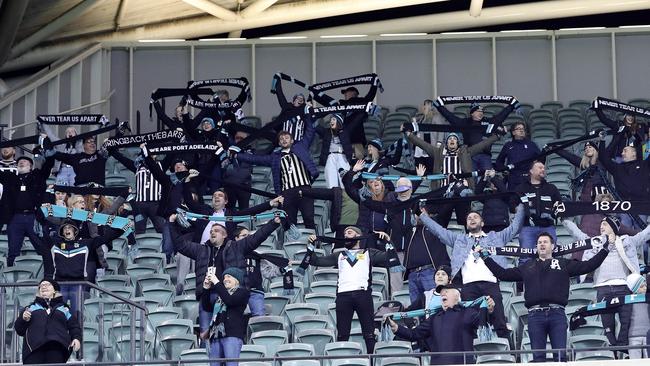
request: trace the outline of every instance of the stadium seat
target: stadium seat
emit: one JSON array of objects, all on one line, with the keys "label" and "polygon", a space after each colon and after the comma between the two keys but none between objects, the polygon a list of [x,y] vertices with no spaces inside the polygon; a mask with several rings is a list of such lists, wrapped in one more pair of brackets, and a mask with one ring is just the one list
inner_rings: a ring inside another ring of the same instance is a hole
[{"label": "stadium seat", "polygon": [[321,366],[321,363],[317,360],[291,360],[289,361],[284,361],[282,362],[282,366]]},{"label": "stadium seat", "polygon": [[[180,354],[179,359],[184,361],[187,360],[203,360],[208,358],[207,349],[202,348],[198,349],[189,349],[183,350]],[[209,366],[208,362],[205,363],[193,362],[187,365],[198,366]]]},{"label": "stadium seat", "polygon": [[369,359],[358,358],[354,358],[350,359],[344,358],[346,359],[335,359],[331,360],[330,366],[370,366],[370,362]]},{"label": "stadium seat", "polygon": [[96,281],[98,286],[105,288],[109,290],[118,288],[122,288],[126,286],[131,286],[131,278],[127,275],[104,275],[106,276],[98,277]]},{"label": "stadium seat", "polygon": [[329,281],[316,281],[312,282],[310,287],[311,291],[311,292],[328,293],[336,294],[337,289],[338,285],[337,286],[337,281],[327,280]]},{"label": "stadium seat", "polygon": [[172,303],[174,307],[182,308],[183,316],[181,316],[185,319],[193,320],[197,319],[199,310],[198,308],[199,306],[198,302],[195,297],[192,293],[191,295],[183,295],[174,297]]},{"label": "stadium seat", "polygon": [[287,304],[284,309],[285,314],[290,324],[294,324],[294,320],[297,316],[310,315],[317,315],[320,311],[320,307],[318,304],[310,303],[296,303],[292,304]]},{"label": "stadium seat", "polygon": [[86,362],[94,362],[98,361],[99,355],[100,354],[99,347],[99,341],[97,335],[88,335],[88,336],[84,334],[83,339],[83,357]]},{"label": "stadium seat", "polygon": [[604,335],[605,331],[602,325],[602,322],[598,320],[588,318],[586,324],[582,325],[574,330],[570,332],[571,336],[594,335]]},{"label": "stadium seat", "polygon": [[324,329],[328,327],[330,320],[327,315],[299,315],[294,318],[293,325],[296,333],[297,333],[303,330],[312,329]]},{"label": "stadium seat", "polygon": [[362,345],[356,342],[342,341],[327,344],[324,348],[324,355],[329,356],[355,355],[359,355],[363,353]]},{"label": "stadium seat", "polygon": [[375,354],[390,354],[411,353],[412,351],[411,342],[405,341],[398,341],[394,340],[389,342],[380,342],[376,343],[375,348]]},{"label": "stadium seat", "polygon": [[249,361],[247,362],[239,362],[239,366],[273,366],[273,363],[271,362],[257,361]]},{"label": "stadium seat", "polygon": [[304,295],[305,302],[310,303],[314,303],[320,306],[320,314],[328,314],[328,305],[334,303],[336,299],[336,294],[334,293],[312,292],[313,293],[308,293]]},{"label": "stadium seat", "polygon": [[0,271],[0,278],[2,278],[4,282],[19,282],[22,280],[28,280],[34,278],[35,272],[30,268],[19,268],[17,266],[4,268]]},{"label": "stadium seat", "polygon": [[151,275],[142,276],[135,278],[136,288],[138,287],[142,289],[154,286],[167,286],[171,285],[171,277],[167,274],[149,274]]},{"label": "stadium seat", "polygon": [[316,270],[315,270],[313,274],[313,281],[337,281],[338,279],[338,269],[330,268],[320,268]]},{"label": "stadium seat", "polygon": [[419,366],[420,362],[419,358],[413,357],[387,357],[380,360],[382,366]]},{"label": "stadium seat", "polygon": [[[569,297],[567,306],[584,306],[589,304],[595,301],[595,297],[590,294],[586,293],[588,294],[570,294]],[[560,241],[558,237],[558,242],[563,243],[567,242],[567,243],[571,241]]]},{"label": "stadium seat", "polygon": [[285,326],[284,317],[280,316],[271,315],[269,316],[259,316],[250,318],[248,323],[248,327],[249,333],[270,330],[284,330]]},{"label": "stadium seat", "polygon": [[141,252],[133,258],[133,264],[142,264],[151,265],[158,269],[164,268],[166,262],[166,258],[164,253],[143,253]]},{"label": "stadium seat", "polygon": [[142,277],[155,274],[158,270],[158,268],[152,265],[136,264],[129,264],[126,268],[126,272],[130,277],[134,279],[140,277]]},{"label": "stadium seat", "polygon": [[408,307],[411,303],[409,291],[408,289],[403,289],[405,290],[401,290],[393,291],[391,298],[391,300],[399,301],[404,307]]},{"label": "stadium seat", "polygon": [[571,336],[568,341],[568,343],[571,347],[575,349],[594,348],[599,348],[606,347],[609,343],[607,337],[603,335],[580,335],[576,336]]},{"label": "stadium seat", "polygon": [[167,320],[171,320],[180,319],[182,315],[182,309],[175,307],[159,307],[151,311],[150,311],[147,317],[153,328],[156,328],[158,325]]},{"label": "stadium seat", "polygon": [[275,354],[277,345],[284,344],[288,343],[288,335],[287,331],[283,330],[268,330],[252,333],[250,337],[250,342],[255,345],[262,345],[266,346],[267,354],[271,355]]},{"label": "stadium seat", "polygon": [[477,339],[473,339],[473,347],[475,351],[505,351],[510,350],[509,340],[505,338],[494,338],[485,341],[481,341]]},{"label": "stadium seat", "polygon": [[613,352],[608,350],[599,350],[597,351],[586,351],[576,352],[574,360],[577,361],[593,361],[610,360],[614,360],[615,356]]},{"label": "stadium seat", "polygon": [[495,355],[479,355],[476,360],[476,364],[495,364],[512,363],[516,363],[515,355],[503,354],[497,354]]},{"label": "stadium seat", "polygon": [[14,266],[27,269],[31,269],[36,277],[40,277],[40,272],[42,271],[43,263],[43,257],[39,255],[21,255],[15,258]]},{"label": "stadium seat", "polygon": [[296,333],[296,340],[301,343],[307,343],[312,344],[317,355],[323,355],[326,345],[332,343],[335,339],[335,335],[333,330],[329,329],[308,329]]},{"label": "stadium seat", "polygon": [[292,299],[288,296],[278,295],[269,293],[265,293],[264,303],[271,306],[271,315],[282,315],[285,307],[290,301]]},{"label": "stadium seat", "polygon": [[166,352],[165,355],[165,359],[169,359],[174,360],[179,359],[182,351],[191,348],[195,345],[196,341],[196,337],[192,334],[175,334],[173,335],[166,336],[161,339],[160,338],[160,342]]},{"label": "stadium seat", "polygon": [[[283,248],[286,254],[287,259],[288,258],[294,258],[294,255],[300,250],[304,249],[306,246],[307,242],[305,241],[300,240],[298,241],[285,241],[283,244]],[[301,257],[300,260],[302,259]]]},{"label": "stadium seat", "polygon": [[[314,346],[311,344],[303,343],[290,343],[286,344],[282,344],[277,346],[275,355],[278,357],[299,357],[303,356],[307,357],[315,355]],[[286,366],[286,361],[281,363]]]},{"label": "stadium seat", "polygon": [[240,358],[243,359],[262,358],[266,357],[267,350],[265,345],[243,344],[240,354]]},{"label": "stadium seat", "polygon": [[175,288],[172,286],[166,286],[154,285],[143,288],[141,292],[142,296],[148,299],[156,301],[160,306],[167,306],[175,294]]}]

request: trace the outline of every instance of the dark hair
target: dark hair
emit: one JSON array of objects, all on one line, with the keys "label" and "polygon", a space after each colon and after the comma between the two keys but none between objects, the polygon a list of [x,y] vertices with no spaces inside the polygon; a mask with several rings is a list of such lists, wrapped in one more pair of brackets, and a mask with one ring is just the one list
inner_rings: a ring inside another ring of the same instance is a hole
[{"label": "dark hair", "polygon": [[467,213],[466,218],[471,214],[474,213],[478,215],[482,218],[483,220],[482,215],[479,211],[475,210],[471,210]]},{"label": "dark hair", "polygon": [[550,233],[545,231],[546,232],[540,232],[542,233],[538,234],[536,241],[539,240],[540,237],[544,237],[544,236],[549,238],[552,244],[555,245],[555,241],[553,237]]},{"label": "dark hair", "polygon": [[510,131],[511,137],[516,127],[521,125],[522,126],[524,127],[524,131],[528,134],[528,129],[527,124],[522,120],[521,120],[514,122],[510,127]]},{"label": "dark hair", "polygon": [[225,200],[228,201],[228,195],[226,191],[222,188],[218,188],[220,189],[216,189],[215,192],[213,192],[213,196],[214,194],[214,193],[219,192],[223,193]]},{"label": "dark hair", "polygon": [[529,166],[529,170],[532,169],[535,164],[540,163],[543,165],[545,165],[545,162],[541,160],[535,160],[531,162]]},{"label": "dark hair", "polygon": [[237,226],[237,227],[234,232],[234,236],[235,238],[239,236],[243,230],[248,230],[248,228],[244,226]]}]

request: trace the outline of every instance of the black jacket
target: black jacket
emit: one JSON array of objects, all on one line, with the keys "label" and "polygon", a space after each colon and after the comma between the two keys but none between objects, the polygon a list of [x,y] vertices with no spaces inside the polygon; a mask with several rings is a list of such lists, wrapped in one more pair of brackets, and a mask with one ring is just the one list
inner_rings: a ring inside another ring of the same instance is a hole
[{"label": "black jacket", "polygon": [[[46,185],[46,181],[49,176],[54,163],[54,159],[47,158],[41,168],[37,168],[26,174],[18,174],[13,199],[13,209],[14,213],[34,213],[40,206],[43,201]],[[11,190],[7,194],[11,194]],[[10,178],[9,182],[13,181]]]},{"label": "black jacket", "polygon": [[[216,320],[216,324],[223,323],[226,337],[236,337],[241,339],[245,339],[247,323],[244,318],[244,312],[249,300],[250,292],[245,288],[240,286],[231,295],[223,285],[222,281],[213,286],[219,297],[226,306],[226,311],[218,314]],[[214,303],[210,301],[210,291],[204,291],[201,299],[204,309],[211,312],[214,310]]]},{"label": "black jacket", "polygon": [[[255,233],[243,239],[237,241],[226,239],[226,241],[222,246],[223,253],[220,258],[222,259],[221,268],[237,267],[243,270],[246,270],[246,256],[251,254],[279,225],[272,220],[255,231]],[[175,225],[171,225],[172,237],[174,245],[174,249],[180,253],[196,261],[195,269],[196,277],[196,288],[195,293],[198,301],[204,291],[202,285],[210,262],[217,254],[217,248],[208,243],[202,244],[192,241],[186,236],[181,237],[176,229]],[[247,279],[245,278],[242,286],[247,287]],[[218,276],[222,275],[217,273]]]},{"label": "black jacket", "polygon": [[[316,126],[316,132],[320,137],[322,142],[318,164],[321,166],[325,166],[330,152],[330,146],[333,136],[332,129],[328,127]],[[341,143],[342,149],[341,153],[343,153],[348,161],[352,161],[354,152],[351,145],[349,132],[344,129],[339,132],[337,136],[339,137]]]},{"label": "black jacket", "polygon": [[15,198],[19,187],[17,175],[13,172],[9,171],[0,171],[0,184],[2,184],[2,194],[0,198],[0,225],[8,223],[14,213]]},{"label": "black jacket", "polygon": [[523,281],[525,289],[524,293],[525,305],[528,308],[535,305],[544,306],[551,304],[566,306],[568,302],[570,282],[570,277],[586,274],[596,270],[605,259],[610,251],[602,249],[593,257],[587,261],[571,260],[563,258],[555,258],[548,260],[542,260],[538,258],[529,261],[517,267],[505,269],[499,265],[491,258],[486,258],[484,262],[489,269],[500,281]]},{"label": "black jacket", "polygon": [[[62,296],[57,296],[49,301],[37,296],[33,303],[21,311],[14,324],[14,328],[17,334],[24,337],[22,356],[24,360],[33,352],[37,352],[40,347],[49,342],[57,342],[64,348],[68,348],[73,339],[82,340],[82,331],[76,316],[64,302]],[[23,320],[23,314],[26,309],[30,309],[31,317],[30,321]],[[47,311],[49,308],[49,315]]]},{"label": "black jacket", "polygon": [[92,182],[105,185],[105,168],[108,154],[98,149],[94,154],[87,154],[84,152],[73,154],[69,154],[57,152],[53,155],[55,159],[71,166],[75,173],[75,185],[80,185]]},{"label": "black jacket", "polygon": [[[400,337],[411,341],[415,341],[419,340],[424,341],[432,348],[430,352],[450,352],[473,351],[473,340],[476,329],[479,325],[480,313],[478,309],[472,307],[466,308],[456,306],[445,311],[440,311],[422,322],[416,328],[412,329],[400,326],[395,334]],[[465,364],[463,355],[459,354],[453,355],[435,354],[431,356],[430,364],[434,365],[455,364]],[[471,361],[473,356],[468,355],[466,360]]]},{"label": "black jacket", "polygon": [[[509,211],[509,203],[507,199],[498,199],[492,198],[484,201],[482,212],[483,221],[485,226],[502,226],[506,227],[510,224]],[[495,193],[503,193],[508,192],[502,178],[496,177],[486,179],[481,176],[475,188],[475,193],[477,195],[490,193],[492,191],[486,190],[489,182],[493,183],[496,189]]]},{"label": "black jacket", "polygon": [[[495,128],[500,127],[507,117],[514,109],[513,105],[508,105],[497,114],[489,119],[485,117],[480,121],[474,121],[471,116],[464,118],[460,118],[448,110],[443,106],[436,107],[437,109],[452,126],[466,127],[467,126],[476,126],[478,125],[487,127],[489,124],[493,124]],[[464,132],[463,135],[464,144],[470,146],[474,145],[482,141],[484,137],[490,135],[478,130],[471,130],[473,131]],[[482,151],[486,154],[491,154],[491,146],[489,146]]]},{"label": "black jacket", "polygon": [[552,184],[542,180],[541,184],[535,185],[531,184],[530,181],[521,184],[514,189],[519,196],[528,196],[529,220],[524,220],[524,226],[548,227],[554,225],[555,220],[553,217],[554,211],[553,206],[556,202],[561,201],[561,196],[559,190]]},{"label": "black jacket", "polygon": [[599,143],[599,159],[605,168],[613,177],[615,188],[623,200],[637,200],[642,197],[648,197],[650,194],[650,159],[640,160],[641,155],[637,155],[638,159],[634,161],[624,162],[618,164],[612,161],[612,157],[604,146],[604,140]]},{"label": "black jacket", "polygon": [[421,224],[417,223],[405,249],[404,260],[403,264],[406,269],[403,277],[407,278],[410,271],[422,266],[429,265],[433,265],[435,274],[435,269],[442,265],[450,266],[450,259],[445,246],[438,237],[434,236],[430,231]]},{"label": "black jacket", "polygon": [[[628,127],[623,133],[615,135],[607,148],[609,155],[615,157],[620,157],[625,146],[632,144],[637,151],[637,156],[642,156],[642,144],[644,140],[642,133],[643,129],[641,128],[634,132]],[[597,116],[602,123],[610,129],[617,130],[623,123],[623,121],[619,122],[611,119],[607,117],[603,110],[599,108],[595,110]]]}]

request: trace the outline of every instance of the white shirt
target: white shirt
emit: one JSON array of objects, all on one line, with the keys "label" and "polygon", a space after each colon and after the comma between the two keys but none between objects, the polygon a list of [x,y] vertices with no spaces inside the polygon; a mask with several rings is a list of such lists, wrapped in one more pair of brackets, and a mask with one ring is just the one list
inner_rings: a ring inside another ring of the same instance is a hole
[{"label": "white shirt", "polygon": [[[463,284],[481,281],[496,283],[497,279],[485,264],[482,258],[475,258],[472,250],[470,251],[461,269]],[[469,234],[470,238],[481,237],[488,236],[482,232],[477,235],[473,235]]]},{"label": "white shirt", "polygon": [[[218,223],[214,221],[209,221],[204,230],[201,237],[201,244],[205,243],[206,241],[210,239],[210,233],[211,229],[214,224]],[[225,210],[221,210],[218,212],[214,212],[213,215],[222,217],[225,216],[224,211]]]},{"label": "white shirt", "polygon": [[352,267],[346,258],[345,250],[340,253],[338,259],[338,266],[339,272],[337,293],[361,290],[367,290],[369,285],[370,267],[370,263],[369,252],[362,250],[352,250],[348,251],[353,254],[358,261]]}]

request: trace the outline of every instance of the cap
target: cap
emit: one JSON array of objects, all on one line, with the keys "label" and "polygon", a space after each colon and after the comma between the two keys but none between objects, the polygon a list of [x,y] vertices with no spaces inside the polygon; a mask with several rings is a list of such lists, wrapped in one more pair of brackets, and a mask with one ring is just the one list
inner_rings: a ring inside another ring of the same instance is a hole
[{"label": "cap", "polygon": [[483,111],[483,107],[479,104],[475,102],[471,104],[470,109],[470,114],[474,113],[476,111]]},{"label": "cap", "polygon": [[407,185],[400,185],[396,187],[395,190],[396,193],[400,193],[405,192],[412,189],[412,187]]},{"label": "cap", "polygon": [[460,292],[461,290],[461,289],[454,285],[450,284],[446,285],[440,285],[436,287],[435,292],[437,293],[441,293],[442,290],[447,289],[454,289]]}]

